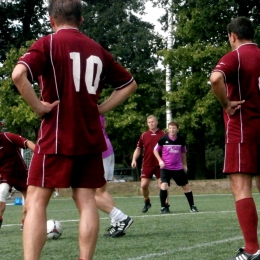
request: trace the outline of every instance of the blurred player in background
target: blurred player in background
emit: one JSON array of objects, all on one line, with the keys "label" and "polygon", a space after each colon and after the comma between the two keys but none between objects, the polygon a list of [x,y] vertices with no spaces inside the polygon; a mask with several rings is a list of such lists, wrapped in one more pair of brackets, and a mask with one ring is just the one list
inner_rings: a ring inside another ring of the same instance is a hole
[{"label": "blurred player in background", "polygon": [[170,185],[170,180],[173,179],[178,186],[181,186],[187,199],[190,208],[190,212],[198,212],[197,208],[194,204],[193,194],[190,187],[186,173],[188,169],[187,165],[186,148],[186,142],[182,137],[178,136],[179,124],[173,121],[168,124],[168,134],[165,135],[159,140],[154,149],[154,154],[157,159],[160,166],[161,180],[160,188],[161,214],[170,213],[169,208],[165,203],[165,201],[168,196],[168,189]]},{"label": "blurred player in background", "polygon": [[[259,167],[260,157],[260,93],[259,89],[260,69],[260,51],[257,45],[253,43],[254,33],[254,24],[247,18],[243,17],[239,17],[232,20],[227,26],[228,36],[232,51],[223,56],[213,70],[210,79],[213,91],[223,107],[225,128],[225,156],[223,172],[229,176],[232,192],[235,200],[235,204],[238,221],[243,234],[245,245],[238,250],[237,255],[229,260],[252,260],[260,260],[260,254],[257,230],[258,228],[258,216],[256,206],[252,194],[252,179],[254,175],[259,175],[260,171]],[[259,176],[257,179],[257,186]]]},{"label": "blurred player in background", "polygon": [[[54,33],[41,38],[32,45],[26,54],[20,58],[12,74],[13,81],[24,98],[34,111],[42,120],[33,158],[29,170],[28,187],[26,203],[27,212],[24,224],[23,240],[24,260],[36,260],[40,259],[41,252],[46,240],[46,209],[55,188],[72,188],[72,195],[80,214],[79,229],[79,259],[91,260],[95,250],[99,228],[99,217],[95,197],[96,188],[102,188],[105,184],[104,172],[102,158],[102,151],[106,150],[106,145],[100,123],[99,115],[110,111],[129,97],[137,88],[135,81],[130,73],[114,60],[112,56],[97,43],[83,34],[78,29],[83,21],[82,12],[82,2],[78,0],[50,0],[48,8],[50,19],[50,23]],[[115,89],[109,98],[98,106],[98,100],[101,86],[110,84]],[[33,80],[39,80],[41,92],[41,102],[37,96],[32,85]]]},{"label": "blurred player in background", "polygon": [[[118,237],[124,235],[126,231],[133,222],[132,218],[126,215],[120,210],[115,207],[115,203],[111,195],[106,189],[107,183],[102,187],[97,189],[95,197],[99,209],[110,215],[111,221],[111,226],[107,229],[108,233],[105,234],[105,236]],[[106,130],[107,124],[105,118],[105,116],[101,115],[100,118],[102,128],[105,139],[106,140],[107,150],[102,153],[104,170],[105,172],[105,177],[106,181],[113,180],[114,174],[114,170],[115,160],[113,148],[107,133]]]},{"label": "blurred player in background", "polygon": [[[27,186],[26,182],[27,180],[27,166],[24,161],[22,157],[20,149],[25,149],[29,148],[33,151],[36,145],[31,141],[27,139],[16,134],[7,132],[2,132],[4,133],[0,133],[0,229],[3,222],[3,215],[5,210],[6,204],[6,200],[10,190],[14,187],[17,190],[21,192],[24,198],[26,198],[26,194]],[[23,209],[23,218],[25,214],[24,206]]]},{"label": "blurred player in background", "polygon": [[[137,160],[142,153],[143,159],[141,173],[141,191],[144,198],[144,205],[142,211],[144,213],[146,213],[152,205],[150,200],[149,193],[149,185],[154,174],[158,182],[160,188],[160,168],[157,160],[154,155],[153,151],[155,146],[160,138],[165,135],[165,132],[157,128],[158,122],[157,118],[153,115],[147,116],[147,123],[149,130],[143,133],[140,137],[138,141],[137,146],[134,152],[131,165],[135,169],[137,165]],[[166,207],[169,207],[168,203]]]}]

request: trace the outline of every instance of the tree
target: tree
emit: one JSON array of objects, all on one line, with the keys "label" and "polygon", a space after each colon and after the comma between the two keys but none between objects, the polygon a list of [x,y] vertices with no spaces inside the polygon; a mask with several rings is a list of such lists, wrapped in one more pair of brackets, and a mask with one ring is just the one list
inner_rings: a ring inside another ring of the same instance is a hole
[{"label": "tree", "polygon": [[[0,68],[0,74],[5,75],[5,77],[0,80],[0,121],[3,119],[8,130],[8,131],[16,133],[26,137],[32,140],[36,139],[39,123],[40,125],[40,120],[30,108],[21,96],[17,89],[14,85],[12,81],[10,76],[15,65],[19,57],[25,53],[31,42],[28,42],[25,47],[23,47],[18,50],[14,48],[6,55],[8,57],[4,63],[3,67]],[[34,86],[37,92],[38,87],[37,85]]]},{"label": "tree", "polygon": [[6,53],[13,47],[15,48],[19,48],[27,42],[25,41],[34,40],[40,36],[45,34],[51,29],[47,25],[46,7],[44,4],[44,0],[21,0],[19,1],[1,1],[0,6],[0,22],[1,26],[0,31],[0,62],[4,61],[6,57]]}]

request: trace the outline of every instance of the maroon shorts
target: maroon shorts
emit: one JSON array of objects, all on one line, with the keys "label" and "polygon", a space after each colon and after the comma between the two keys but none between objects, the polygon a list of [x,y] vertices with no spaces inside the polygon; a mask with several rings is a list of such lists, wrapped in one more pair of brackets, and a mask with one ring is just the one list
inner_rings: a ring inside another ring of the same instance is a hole
[{"label": "maroon shorts", "polygon": [[7,183],[10,187],[10,188],[14,187],[17,191],[27,190],[27,171],[25,170],[23,171],[16,172],[4,173],[0,174],[0,183]]},{"label": "maroon shorts", "polygon": [[153,176],[154,174],[158,180],[160,177],[160,167],[158,166],[150,166],[148,167],[143,167],[141,171],[141,176],[139,177],[144,178],[151,179]]},{"label": "maroon shorts", "polygon": [[236,173],[245,173],[254,175],[260,173],[259,169],[260,161],[260,145],[255,144],[235,143],[227,143],[225,149],[225,154],[224,167],[223,172],[227,174]]},{"label": "maroon shorts", "polygon": [[102,157],[102,153],[97,154],[92,154],[76,156],[57,155],[55,154],[50,155],[34,154],[32,158],[30,168],[28,174],[28,180],[27,184],[30,185],[49,188],[66,188],[70,187],[75,188],[99,188],[105,185],[106,181],[104,177],[104,173]]}]

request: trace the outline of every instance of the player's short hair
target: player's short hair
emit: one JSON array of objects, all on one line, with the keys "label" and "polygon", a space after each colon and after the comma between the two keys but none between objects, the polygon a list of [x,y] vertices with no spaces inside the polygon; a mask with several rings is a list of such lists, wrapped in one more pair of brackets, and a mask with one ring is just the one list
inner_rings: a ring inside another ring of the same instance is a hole
[{"label": "player's short hair", "polygon": [[49,4],[48,11],[50,16],[53,17],[58,25],[67,24],[79,27],[82,15],[82,4],[80,0],[49,0]]},{"label": "player's short hair", "polygon": [[168,123],[168,127],[171,126],[177,126],[175,127],[179,128],[179,123],[175,121],[172,121]]},{"label": "player's short hair", "polygon": [[151,115],[150,114],[147,118],[148,121],[148,119],[152,119],[152,118],[156,120],[157,121],[158,121],[156,117],[157,116]]},{"label": "player's short hair", "polygon": [[253,40],[255,32],[253,22],[249,19],[245,17],[238,17],[234,19],[227,25],[227,31],[229,35],[233,32],[234,33],[236,34],[238,39],[241,40]]}]

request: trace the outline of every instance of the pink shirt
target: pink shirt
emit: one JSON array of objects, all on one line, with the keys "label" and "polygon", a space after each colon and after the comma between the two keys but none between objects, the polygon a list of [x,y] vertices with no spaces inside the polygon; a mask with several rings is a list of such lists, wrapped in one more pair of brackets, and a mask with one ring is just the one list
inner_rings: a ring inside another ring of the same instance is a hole
[{"label": "pink shirt", "polygon": [[106,142],[107,150],[103,151],[102,153],[102,157],[103,159],[108,157],[114,153],[112,144],[111,143],[107,133],[105,129],[105,117],[104,115],[100,115],[100,120],[104,136]]}]

